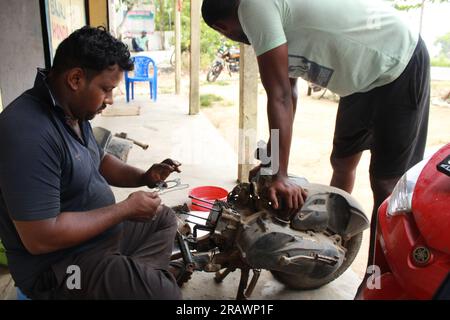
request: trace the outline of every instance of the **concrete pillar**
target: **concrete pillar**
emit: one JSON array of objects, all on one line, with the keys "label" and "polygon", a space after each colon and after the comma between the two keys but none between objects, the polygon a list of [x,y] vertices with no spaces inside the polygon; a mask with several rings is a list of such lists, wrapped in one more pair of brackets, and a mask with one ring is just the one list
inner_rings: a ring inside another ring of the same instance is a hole
[{"label": "concrete pillar", "polygon": [[190,95],[189,114],[194,115],[198,114],[200,110],[199,87],[200,56],[200,20],[201,0],[191,0],[191,13],[190,54]]},{"label": "concrete pillar", "polygon": [[241,44],[240,49],[240,81],[239,104],[239,130],[238,169],[238,182],[248,182],[248,174],[250,170],[254,165],[254,152],[256,148],[257,130],[257,111],[258,89],[258,67],[254,51],[251,46]]},{"label": "concrete pillar", "polygon": [[182,65],[181,56],[181,20],[182,0],[174,0],[175,4],[174,9],[175,7],[175,20],[174,18],[175,26],[175,92],[178,96],[181,92],[181,69]]}]

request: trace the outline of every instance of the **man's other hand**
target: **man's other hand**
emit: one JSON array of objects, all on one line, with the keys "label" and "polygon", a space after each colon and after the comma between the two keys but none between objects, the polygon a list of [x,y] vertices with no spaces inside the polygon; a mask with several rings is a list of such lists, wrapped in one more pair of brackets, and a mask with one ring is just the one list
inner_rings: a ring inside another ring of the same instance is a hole
[{"label": "man's other hand", "polygon": [[129,195],[129,197],[124,201],[127,203],[129,214],[130,214],[129,219],[136,221],[147,221],[152,219],[158,212],[158,208],[161,204],[161,200],[159,196],[156,192],[150,192],[138,191]]},{"label": "man's other hand", "polygon": [[291,212],[297,211],[302,207],[307,196],[307,192],[299,186],[289,180],[288,176],[274,176],[272,181],[269,186],[267,193],[268,198],[272,203],[272,207],[277,210],[283,209],[283,211],[287,210]]},{"label": "man's other hand", "polygon": [[158,164],[154,164],[148,171],[144,173],[143,178],[144,184],[150,188],[154,188],[158,184],[165,181],[169,175],[173,172],[181,172],[179,168],[181,165],[181,163],[175,160],[167,159]]}]

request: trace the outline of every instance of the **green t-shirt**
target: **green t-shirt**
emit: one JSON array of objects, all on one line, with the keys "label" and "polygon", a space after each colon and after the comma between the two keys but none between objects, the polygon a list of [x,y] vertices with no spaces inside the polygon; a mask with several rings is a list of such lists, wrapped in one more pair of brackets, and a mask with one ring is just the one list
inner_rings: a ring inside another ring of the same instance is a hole
[{"label": "green t-shirt", "polygon": [[141,36],[136,38],[136,41],[140,48],[144,49],[144,51],[148,49],[147,47],[148,37],[146,36],[143,37]]},{"label": "green t-shirt", "polygon": [[418,34],[411,31],[395,10],[390,6],[380,0],[241,0],[238,11],[238,16],[243,29],[258,56],[287,42],[289,59],[289,77],[294,78],[300,77],[317,85],[325,87],[342,96],[346,96],[357,92],[366,92],[374,88],[390,83],[399,77],[409,63],[418,41]]}]

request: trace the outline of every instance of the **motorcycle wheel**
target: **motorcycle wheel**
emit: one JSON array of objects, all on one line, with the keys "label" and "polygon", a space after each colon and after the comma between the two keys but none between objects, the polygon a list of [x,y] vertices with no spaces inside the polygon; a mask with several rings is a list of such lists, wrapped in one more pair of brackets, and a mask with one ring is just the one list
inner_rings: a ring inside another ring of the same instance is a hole
[{"label": "motorcycle wheel", "polygon": [[211,67],[207,75],[207,80],[208,82],[212,82],[216,81],[216,80],[220,74],[223,68],[223,65],[219,64],[216,64]]},{"label": "motorcycle wheel", "polygon": [[347,250],[345,259],[341,266],[337,270],[337,271],[331,274],[326,277],[317,279],[315,278],[305,277],[304,275],[298,276],[294,274],[283,273],[279,271],[271,271],[275,279],[282,283],[289,288],[294,289],[306,290],[315,289],[320,287],[336,279],[345,272],[352,263],[356,257],[356,256],[359,251],[362,241],[363,234],[364,233],[360,232],[344,243],[343,245]]}]

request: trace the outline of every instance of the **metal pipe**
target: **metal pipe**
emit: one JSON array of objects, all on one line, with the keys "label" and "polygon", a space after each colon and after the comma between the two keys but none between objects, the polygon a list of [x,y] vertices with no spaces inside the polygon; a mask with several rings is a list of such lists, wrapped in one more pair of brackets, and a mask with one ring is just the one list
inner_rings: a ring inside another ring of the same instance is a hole
[{"label": "metal pipe", "polygon": [[211,202],[203,199],[197,198],[191,195],[188,196],[188,197],[195,200],[206,203],[212,205],[215,203],[213,202]]},{"label": "metal pipe", "polygon": [[249,285],[248,286],[245,292],[245,296],[249,298],[252,294],[258,280],[260,276],[261,272],[259,269],[253,269],[253,275]]},{"label": "metal pipe", "polygon": [[183,258],[184,263],[188,266],[192,268],[195,266],[195,265],[192,254],[189,247],[187,242],[185,241],[185,237],[178,232],[177,233],[176,235],[180,249],[181,254]]},{"label": "metal pipe", "polygon": [[189,216],[197,218],[202,220],[209,221],[209,219],[207,218],[201,217],[187,213],[182,213],[187,215]]},{"label": "metal pipe", "polygon": [[196,203],[192,202],[192,204],[202,208],[217,212],[219,212],[221,211],[213,208],[211,208],[207,207]]}]

